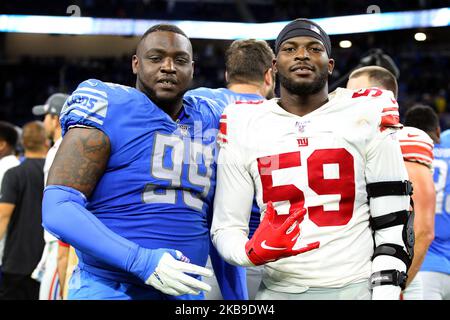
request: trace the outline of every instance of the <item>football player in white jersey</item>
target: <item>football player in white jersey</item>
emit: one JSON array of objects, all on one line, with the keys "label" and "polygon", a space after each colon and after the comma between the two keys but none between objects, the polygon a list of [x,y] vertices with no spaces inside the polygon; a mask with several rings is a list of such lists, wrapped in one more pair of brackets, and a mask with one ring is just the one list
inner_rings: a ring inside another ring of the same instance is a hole
[{"label": "football player in white jersey", "polygon": [[[219,141],[218,173],[213,222],[211,230],[213,242],[222,256],[230,263],[247,266],[265,265],[263,279],[256,299],[398,299],[412,258],[413,236],[409,205],[411,190],[396,134],[399,125],[398,106],[391,92],[374,89],[356,91],[340,88],[328,96],[328,76],[333,72],[334,62],[330,57],[331,47],[329,37],[320,26],[307,19],[297,19],[288,24],[279,34],[276,41],[274,66],[280,81],[280,98],[267,101],[259,105],[230,105],[224,111]],[[248,221],[254,194],[262,211],[262,222],[252,237],[248,239]]]},{"label": "football player in white jersey", "polygon": [[[414,222],[415,241],[414,250],[414,258],[408,272],[407,287],[403,295],[406,300],[423,300],[423,292],[420,277],[416,277],[428,249],[434,237],[435,198],[436,194],[432,175],[433,145],[439,141],[439,121],[437,115],[426,111],[426,116],[420,121],[409,123],[399,132],[398,137],[409,178],[413,185],[414,193],[412,197],[414,204],[415,217]],[[354,89],[376,87],[392,91],[396,99],[398,94],[398,85],[395,76],[386,69],[378,66],[369,66],[354,70],[349,77],[347,88]],[[423,126],[430,123],[434,125]]]}]

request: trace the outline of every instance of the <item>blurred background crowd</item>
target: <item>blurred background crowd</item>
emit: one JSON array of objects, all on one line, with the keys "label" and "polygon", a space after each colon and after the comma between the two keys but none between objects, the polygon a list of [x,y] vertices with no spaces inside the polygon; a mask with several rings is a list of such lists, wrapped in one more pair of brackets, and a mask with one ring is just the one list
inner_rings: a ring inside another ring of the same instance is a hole
[{"label": "blurred background crowd", "polygon": [[[138,37],[24,34],[20,33],[0,33],[0,119],[12,122],[19,126],[33,119],[30,107],[43,101],[54,92],[72,92],[81,81],[92,78],[134,86],[134,80],[130,62]],[[197,1],[183,0],[156,1],[152,0],[123,0],[101,1],[86,0],[76,1],[38,1],[24,0],[19,2],[1,1],[0,14],[65,15],[68,5],[74,4],[80,7],[82,16],[118,18],[221,21],[238,22],[261,22],[290,20],[298,17],[315,18],[361,14],[366,13],[369,3],[378,6],[382,12],[391,12],[440,8],[449,5],[448,1],[428,0],[400,1],[364,1],[352,2],[336,0],[315,1],[265,0],[252,0],[244,1],[222,0]],[[402,115],[411,106],[418,103],[430,105],[439,113],[442,131],[450,127],[449,83],[448,72],[450,68],[450,27],[416,29],[335,35],[331,36],[336,67],[330,82],[331,86],[339,84],[338,80],[358,65],[363,58],[374,48],[379,48],[392,59],[399,72],[399,100]],[[216,40],[192,39],[196,65],[193,86],[224,87],[224,51],[232,40]],[[351,41],[351,47],[344,48],[339,45],[344,40]],[[418,41],[415,36],[419,32],[425,34],[426,40]]]}]

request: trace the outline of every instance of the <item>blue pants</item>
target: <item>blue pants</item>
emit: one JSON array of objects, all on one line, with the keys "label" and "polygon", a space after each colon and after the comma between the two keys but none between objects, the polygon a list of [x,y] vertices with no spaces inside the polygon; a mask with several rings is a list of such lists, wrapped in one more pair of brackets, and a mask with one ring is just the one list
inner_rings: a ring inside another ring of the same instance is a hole
[{"label": "blue pants", "polygon": [[100,277],[80,268],[77,266],[72,275],[68,285],[68,299],[71,300],[204,300],[204,295],[202,292],[199,296],[192,295],[172,296],[164,294],[151,286],[144,287],[128,283],[120,282]]}]

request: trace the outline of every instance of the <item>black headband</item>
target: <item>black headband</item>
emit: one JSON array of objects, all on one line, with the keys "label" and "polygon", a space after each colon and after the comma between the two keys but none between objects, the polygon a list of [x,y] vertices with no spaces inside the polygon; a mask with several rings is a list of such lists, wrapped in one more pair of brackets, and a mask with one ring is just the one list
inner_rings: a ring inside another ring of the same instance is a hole
[{"label": "black headband", "polygon": [[280,47],[283,42],[289,39],[294,37],[305,36],[313,37],[321,41],[325,47],[327,53],[329,58],[331,55],[331,42],[329,37],[325,31],[317,24],[307,19],[296,19],[288,24],[282,29],[277,38],[275,44],[275,53],[278,53]]}]

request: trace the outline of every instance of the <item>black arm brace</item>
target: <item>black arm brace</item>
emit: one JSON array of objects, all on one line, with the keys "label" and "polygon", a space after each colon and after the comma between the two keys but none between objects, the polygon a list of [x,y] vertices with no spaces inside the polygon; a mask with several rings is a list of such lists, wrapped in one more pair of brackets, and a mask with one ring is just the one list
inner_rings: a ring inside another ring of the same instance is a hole
[{"label": "black arm brace", "polygon": [[406,273],[393,269],[389,269],[391,270],[385,270],[373,273],[370,278],[370,284],[371,288],[382,285],[393,285],[400,286],[403,290],[405,289],[406,281],[408,277]]},{"label": "black arm brace", "polygon": [[[398,225],[404,225],[402,236],[407,252],[406,253],[400,245],[386,243],[377,247],[376,246],[372,260],[379,255],[388,255],[396,257],[404,262],[408,270],[412,261],[414,253],[414,232],[413,228],[414,216],[414,211],[403,210],[401,211],[394,212],[378,217],[370,218],[370,224],[373,231],[378,230]],[[367,191],[369,199],[383,196],[396,195],[412,195],[413,190],[411,182],[406,180],[407,181],[396,181],[382,182],[367,184]],[[412,199],[411,201],[411,206],[413,207]]]}]

